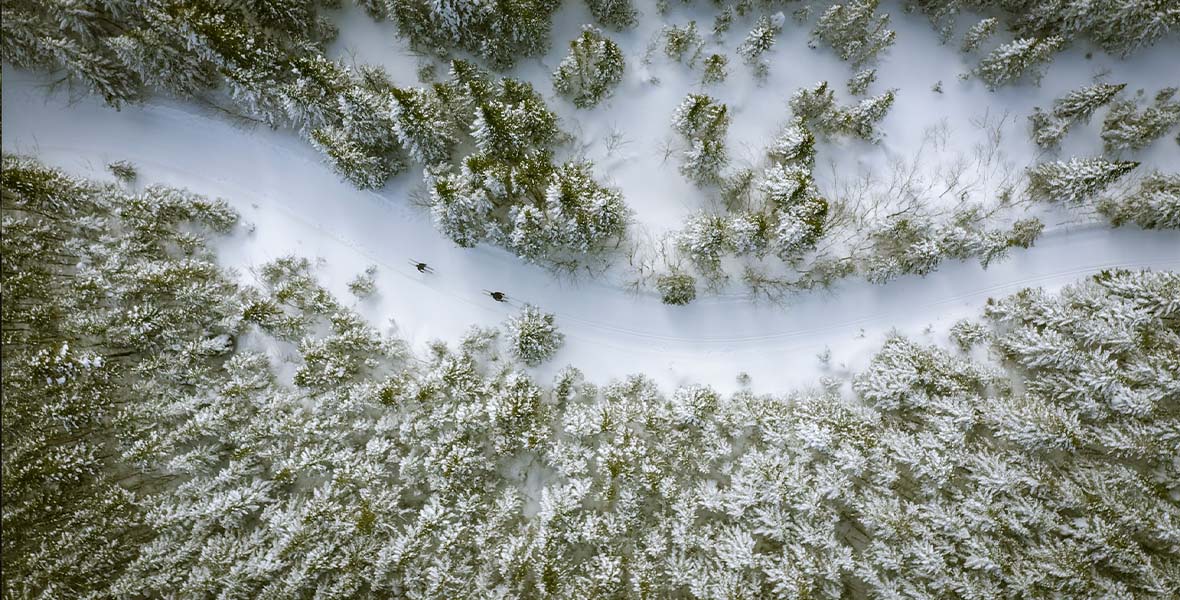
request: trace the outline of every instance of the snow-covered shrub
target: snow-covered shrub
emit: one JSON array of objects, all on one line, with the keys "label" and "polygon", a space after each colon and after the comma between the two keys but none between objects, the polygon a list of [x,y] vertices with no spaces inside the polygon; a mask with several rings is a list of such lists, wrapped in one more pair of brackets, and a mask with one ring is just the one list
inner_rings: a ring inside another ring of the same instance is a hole
[{"label": "snow-covered shrub", "polygon": [[418,88],[395,88],[390,91],[393,128],[401,145],[414,160],[426,165],[432,165],[448,161],[458,138],[453,131],[454,125],[449,121],[445,104],[435,95],[424,89]]},{"label": "snow-covered shrub", "polygon": [[1086,122],[1097,109],[1113,100],[1116,95],[1125,88],[1125,84],[1109,84],[1099,83],[1070,91],[1064,96],[1055,100],[1051,111],[1045,112],[1038,107],[1030,117],[1033,131],[1033,139],[1040,146],[1049,148],[1056,147],[1072,125],[1078,122]]},{"label": "snow-covered shrub", "polygon": [[720,264],[723,257],[735,249],[731,236],[730,223],[724,216],[702,212],[698,212],[687,220],[683,229],[678,233],[676,241],[678,248],[704,273],[711,275],[719,275]]},{"label": "snow-covered shrub", "polygon": [[696,281],[693,276],[682,271],[672,271],[674,272],[662,275],[657,278],[656,288],[661,295],[663,303],[671,305],[687,305],[696,298]]},{"label": "snow-covered shrub", "polygon": [[601,31],[591,26],[585,26],[581,35],[570,43],[570,52],[562,61],[553,75],[554,88],[558,94],[568,98],[579,108],[588,108],[594,106],[610,94],[613,89],[621,81],[625,66],[623,55],[617,44],[602,35]]},{"label": "snow-covered shrub", "polygon": [[1072,158],[1068,161],[1053,161],[1040,164],[1028,170],[1029,184],[1029,191],[1036,198],[1050,202],[1081,203],[1089,200],[1137,167],[1139,163],[1127,161],[1111,161],[1100,158]]},{"label": "snow-covered shrub", "polygon": [[363,273],[359,274],[351,280],[348,284],[349,291],[357,297],[363,299],[373,295],[376,291],[376,275],[377,269],[376,265],[370,265]]},{"label": "snow-covered shrub", "polygon": [[763,54],[772,48],[776,41],[777,36],[781,33],[785,18],[782,12],[778,12],[771,16],[760,16],[754,27],[739,46],[737,52],[747,64],[754,64],[759,62]]},{"label": "snow-covered shrub", "polygon": [[1180,228],[1180,175],[1155,172],[1143,179],[1137,190],[1123,197],[1106,197],[1099,202],[1097,208],[1105,216],[1117,227],[1130,222],[1146,229],[1173,229]]},{"label": "snow-covered shrub", "polygon": [[878,95],[863,99],[855,105],[842,110],[840,131],[847,133],[868,141],[875,141],[880,138],[880,134],[876,129],[876,124],[885,117],[895,101],[896,90],[890,89]]},{"label": "snow-covered shrub", "polygon": [[637,21],[638,11],[634,8],[632,0],[585,0],[594,18],[603,25],[618,30],[626,29],[634,26]]},{"label": "snow-covered shrub", "polygon": [[661,32],[663,43],[664,52],[666,56],[681,63],[687,53],[690,64],[694,62],[703,45],[703,41],[697,29],[695,20],[681,26],[667,25]]},{"label": "snow-covered shrub", "polygon": [[129,183],[135,180],[138,176],[138,170],[132,163],[122,160],[112,162],[107,165],[108,170],[119,180],[125,183]]},{"label": "snow-covered shrub", "polygon": [[815,38],[824,42],[833,48],[842,60],[849,61],[858,66],[872,61],[883,50],[893,44],[897,33],[889,28],[889,14],[875,15],[880,0],[856,0],[842,4],[836,4],[830,7],[821,15],[812,33]]},{"label": "snow-covered shrub", "polygon": [[1044,67],[1051,60],[1054,53],[1061,49],[1065,42],[1063,38],[1056,36],[1041,38],[1025,38],[1001,45],[982,59],[974,72],[993,90],[1027,75],[1038,84]]},{"label": "snow-covered shrub", "polygon": [[950,337],[958,346],[962,351],[967,352],[976,346],[988,339],[989,332],[985,324],[975,321],[967,319],[961,319],[952,326],[949,332]]},{"label": "snow-covered shrub", "polygon": [[719,181],[721,172],[728,160],[725,138],[731,121],[727,107],[710,96],[699,94],[688,94],[677,108],[672,119],[673,129],[683,137],[688,146],[682,155],[681,172],[699,186]]},{"label": "snow-covered shrub", "polygon": [[702,83],[707,85],[722,82],[726,79],[728,60],[726,56],[722,54],[713,54],[704,59],[703,66]]},{"label": "snow-covered shrub", "polygon": [[1173,100],[1178,88],[1170,87],[1157,92],[1154,105],[1146,108],[1141,112],[1137,111],[1135,102],[1129,100],[1113,103],[1103,124],[1102,138],[1106,152],[1116,152],[1122,150],[1141,150],[1163,136],[1180,122],[1180,101]]},{"label": "snow-covered shrub", "polygon": [[854,76],[848,80],[847,85],[850,94],[855,95],[861,95],[865,94],[872,83],[876,81],[876,68],[868,68],[860,70]]},{"label": "snow-covered shrub", "polygon": [[555,326],[555,315],[546,313],[531,305],[525,305],[520,312],[508,320],[505,324],[510,353],[517,359],[530,366],[536,366],[550,359],[564,343],[564,336]]}]

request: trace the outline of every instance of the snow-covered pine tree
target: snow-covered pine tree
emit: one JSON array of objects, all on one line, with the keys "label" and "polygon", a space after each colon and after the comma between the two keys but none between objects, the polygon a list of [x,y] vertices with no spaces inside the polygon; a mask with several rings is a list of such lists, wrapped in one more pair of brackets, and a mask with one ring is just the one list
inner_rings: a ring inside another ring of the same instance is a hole
[{"label": "snow-covered pine tree", "polygon": [[1095,196],[1137,167],[1139,163],[1127,161],[1110,161],[1100,158],[1075,158],[1065,161],[1053,161],[1040,164],[1028,170],[1029,190],[1034,197],[1045,201],[1077,204],[1096,199]]},{"label": "snow-covered pine tree", "polygon": [[847,85],[850,94],[855,95],[862,95],[866,93],[869,87],[876,79],[876,68],[867,68],[861,70],[856,73],[848,80]]},{"label": "snow-covered pine tree", "polygon": [[617,240],[625,235],[628,218],[628,211],[618,191],[604,187],[593,179],[591,162],[569,162],[553,171],[545,188],[543,200],[539,205],[529,205],[515,209],[508,244],[521,257],[534,260],[557,256],[576,256],[592,253],[604,247],[608,241]]},{"label": "snow-covered pine tree", "polygon": [[975,71],[979,78],[993,90],[1028,75],[1035,83],[1039,83],[1044,65],[1051,61],[1054,53],[1061,49],[1065,42],[1064,38],[1057,36],[1022,38],[998,47],[981,60]]},{"label": "snow-covered pine tree", "polygon": [[776,41],[777,36],[781,33],[786,18],[781,11],[770,16],[764,15],[759,18],[754,27],[739,46],[737,52],[747,64],[754,64],[760,61],[763,54],[772,48]]},{"label": "snow-covered pine tree", "polygon": [[1154,172],[1143,179],[1136,191],[1121,197],[1105,197],[1098,203],[1098,210],[1117,227],[1129,222],[1146,229],[1180,229],[1180,175]]},{"label": "snow-covered pine tree", "polygon": [[510,354],[517,359],[529,366],[537,366],[551,358],[564,343],[564,336],[555,326],[555,316],[551,313],[546,313],[531,305],[525,305],[520,312],[508,320],[505,324]]},{"label": "snow-covered pine tree", "polygon": [[867,141],[876,141],[881,137],[875,125],[885,117],[895,100],[896,90],[888,90],[878,95],[860,100],[856,105],[842,107],[835,103],[834,94],[825,80],[812,88],[807,88],[796,91],[788,101],[794,115],[824,134],[831,135],[841,134],[857,136]]},{"label": "snow-covered pine tree", "polygon": [[453,129],[453,125],[447,115],[447,109],[436,93],[418,88],[394,88],[390,90],[391,102],[391,114],[393,129],[401,145],[414,160],[426,165],[432,165],[448,161],[457,142]]},{"label": "snow-covered pine tree", "polygon": [[505,69],[513,65],[518,57],[537,55],[548,47],[552,15],[561,2],[557,0],[502,0],[492,4],[471,3],[465,0],[388,0],[389,12],[398,27],[399,32],[425,51],[437,52],[441,49],[460,48],[485,59],[493,68]]},{"label": "snow-covered pine tree", "polygon": [[719,181],[721,172],[728,160],[725,140],[730,122],[730,118],[727,107],[710,96],[702,94],[688,94],[674,112],[672,120],[673,129],[683,137],[688,146],[682,156],[681,172],[691,180],[699,185],[707,185]]},{"label": "snow-covered pine tree", "polygon": [[431,213],[437,228],[461,247],[473,247],[497,231],[492,215],[494,206],[488,192],[474,184],[471,168],[465,163],[458,172],[432,172],[428,170],[426,180],[429,187],[431,206]]},{"label": "snow-covered pine tree", "polygon": [[387,180],[402,169],[403,165],[395,156],[391,156],[353,139],[345,129],[335,126],[326,126],[314,130],[309,136],[312,143],[319,151],[325,154],[328,161],[334,170],[352,184],[361,189],[378,189],[384,186]]},{"label": "snow-covered pine tree", "polygon": [[568,98],[579,108],[589,108],[596,105],[609,95],[622,79],[625,66],[623,55],[617,44],[603,35],[601,31],[591,26],[584,26],[581,35],[570,43],[570,50],[553,75],[553,85],[557,93]]},{"label": "snow-covered pine tree", "polygon": [[879,0],[855,0],[847,3],[831,5],[819,18],[812,33],[815,38],[824,42],[833,48],[842,60],[849,61],[856,67],[872,61],[883,50],[893,44],[897,33],[889,28],[889,14],[877,15],[875,12],[879,4]]},{"label": "snow-covered pine tree", "polygon": [[994,17],[989,17],[981,20],[970,27],[963,37],[961,45],[961,51],[965,53],[973,52],[980,48],[995,32],[998,26],[998,20]]},{"label": "snow-covered pine tree", "polygon": [[1037,108],[1030,117],[1033,130],[1033,139],[1040,147],[1056,147],[1072,125],[1078,122],[1086,122],[1097,109],[1111,101],[1127,84],[1109,84],[1099,83],[1071,91],[1064,96],[1055,100],[1051,111],[1047,113]]},{"label": "snow-covered pine tree", "polygon": [[495,83],[492,99],[476,106],[474,119],[471,126],[471,135],[480,153],[498,160],[509,162],[521,161],[530,151],[549,146],[558,135],[556,116],[548,108],[542,98],[529,83],[504,77]]},{"label": "snow-covered pine tree", "polygon": [[878,141],[881,135],[876,128],[876,124],[885,117],[895,100],[896,90],[890,89],[879,95],[863,99],[854,106],[844,109],[842,129],[846,132],[867,141]]},{"label": "snow-covered pine tree", "polygon": [[723,82],[726,78],[728,73],[727,69],[728,59],[726,55],[722,54],[712,54],[703,61],[703,70],[701,82],[706,85]]},{"label": "snow-covered pine tree", "polygon": [[634,27],[637,21],[638,11],[634,8],[632,0],[586,0],[586,3],[595,19],[603,25],[618,30]]},{"label": "snow-covered pine tree", "polygon": [[670,305],[685,305],[691,303],[696,297],[696,279],[691,275],[678,269],[671,272],[657,277],[656,286],[657,290],[661,295],[662,303]]},{"label": "snow-covered pine tree", "polygon": [[1154,104],[1141,111],[1137,111],[1135,101],[1127,100],[1114,103],[1111,107],[1103,124],[1102,138],[1106,152],[1117,152],[1123,150],[1141,150],[1163,136],[1180,122],[1180,101],[1174,99],[1178,89],[1170,86],[1157,93]]},{"label": "snow-covered pine tree", "polygon": [[801,117],[795,117],[777,136],[767,150],[767,157],[776,163],[801,165],[809,171],[814,167],[816,153],[815,144],[815,138],[805,126]]},{"label": "snow-covered pine tree", "polygon": [[687,220],[683,229],[679,231],[676,237],[676,244],[681,253],[689,258],[702,274],[712,278],[722,278],[721,261],[724,256],[737,249],[732,239],[733,235],[730,229],[730,221],[725,216],[703,212],[698,212]]},{"label": "snow-covered pine tree", "polygon": [[689,65],[694,63],[703,46],[703,41],[697,29],[695,20],[681,26],[671,25],[664,27],[660,34],[663,40],[665,56],[682,63],[687,53]]}]

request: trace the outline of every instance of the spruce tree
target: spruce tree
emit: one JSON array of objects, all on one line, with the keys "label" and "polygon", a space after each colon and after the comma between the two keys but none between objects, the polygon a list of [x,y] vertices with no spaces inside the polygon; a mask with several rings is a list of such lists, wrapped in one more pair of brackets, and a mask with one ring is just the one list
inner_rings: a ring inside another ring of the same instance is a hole
[{"label": "spruce tree", "polygon": [[998,47],[981,60],[975,72],[992,90],[1028,75],[1034,82],[1039,83],[1043,66],[1051,60],[1054,53],[1061,49],[1066,41],[1057,35],[1043,38],[1022,38]]},{"label": "spruce tree", "polygon": [[1115,152],[1123,150],[1140,150],[1146,147],[1180,123],[1180,101],[1173,100],[1178,88],[1164,88],[1156,95],[1154,105],[1137,112],[1135,102],[1128,100],[1113,104],[1103,124],[1102,138],[1107,152]]},{"label": "spruce tree", "polygon": [[595,106],[610,94],[615,86],[621,81],[625,66],[623,55],[617,44],[602,35],[601,31],[591,26],[585,26],[581,35],[570,43],[570,50],[553,75],[554,88],[558,94],[568,98],[579,108],[589,108]]},{"label": "spruce tree", "polygon": [[831,6],[821,15],[812,33],[815,38],[824,42],[833,48],[842,60],[849,61],[856,67],[872,61],[879,53],[893,44],[897,33],[889,28],[889,14],[877,15],[875,12],[879,4],[879,0],[856,0],[851,2]]},{"label": "spruce tree", "polygon": [[634,8],[632,0],[586,0],[586,3],[595,19],[603,25],[618,30],[626,29],[634,26],[637,21],[638,11]]},{"label": "spruce tree", "polygon": [[1034,142],[1043,147],[1056,147],[1072,125],[1078,122],[1087,122],[1095,110],[1108,103],[1124,88],[1126,84],[1106,84],[1100,83],[1071,91],[1055,101],[1049,114],[1038,109],[1029,117],[1032,124]]},{"label": "spruce tree", "polygon": [[1089,200],[1137,167],[1139,163],[1127,161],[1110,161],[1100,158],[1073,158],[1066,162],[1058,161],[1042,163],[1028,170],[1030,193],[1035,197],[1046,201],[1078,204]]},{"label": "spruce tree", "polygon": [[672,121],[673,129],[683,137],[688,147],[683,151],[680,171],[697,185],[706,185],[719,181],[721,172],[728,160],[725,137],[730,123],[730,118],[727,107],[711,97],[701,94],[688,94],[676,109]]},{"label": "spruce tree", "polygon": [[546,313],[531,305],[525,305],[519,313],[508,320],[505,326],[511,355],[527,365],[536,366],[550,359],[564,343],[564,336],[556,327],[554,314]]}]

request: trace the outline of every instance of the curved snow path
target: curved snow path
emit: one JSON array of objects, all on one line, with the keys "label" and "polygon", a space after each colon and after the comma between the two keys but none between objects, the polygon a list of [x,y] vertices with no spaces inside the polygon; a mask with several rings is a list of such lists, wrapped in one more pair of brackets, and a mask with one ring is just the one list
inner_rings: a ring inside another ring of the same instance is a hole
[{"label": "curved snow path", "polygon": [[[358,303],[356,308],[379,325],[395,318],[400,336],[419,347],[430,339],[456,340],[471,324],[497,325],[526,301],[556,313],[568,342],[555,359],[537,372],[543,378],[572,363],[596,383],[641,371],[665,386],[702,382],[726,391],[737,387],[736,374],[748,372],[757,391],[778,391],[814,382],[822,367],[815,355],[829,347],[833,364],[861,365],[891,329],[918,336],[929,323],[943,329],[958,318],[975,315],[985,300],[1031,286],[1058,287],[1100,270],[1117,267],[1180,268],[1180,233],[1094,227],[1049,232],[1032,250],[1014,252],[1010,258],[983,271],[976,263],[948,264],[925,278],[908,277],[882,287],[850,281],[833,292],[802,295],[784,307],[734,297],[706,298],[683,308],[665,307],[657,299],[590,281],[564,282],[495,248],[460,249],[433,229],[425,212],[406,198],[418,178],[402,177],[379,193],[357,191],[334,176],[311,147],[290,133],[259,129],[241,131],[225,121],[165,102],[113,111],[88,97],[68,106],[64,95],[45,96],[40,77],[5,68],[3,92],[3,147],[8,152],[29,154],[73,172],[105,178],[104,164],[121,158],[139,166],[142,182],[176,185],[230,201],[257,230],[241,233],[220,245],[223,263],[245,270],[287,253],[324,258],[328,266],[318,273],[331,291],[348,301],[347,282],[369,264],[378,264],[378,296]],[[514,302],[500,305],[483,294],[482,289],[503,290]],[[408,263],[411,258],[428,262],[437,273],[422,276]]]}]

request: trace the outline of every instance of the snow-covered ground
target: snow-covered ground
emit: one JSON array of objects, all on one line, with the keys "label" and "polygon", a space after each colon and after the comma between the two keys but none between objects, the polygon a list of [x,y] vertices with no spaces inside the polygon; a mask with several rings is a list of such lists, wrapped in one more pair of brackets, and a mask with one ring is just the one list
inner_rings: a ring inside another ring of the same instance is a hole
[{"label": "snow-covered ground", "polygon": [[[958,318],[975,314],[987,298],[1035,285],[1058,287],[1100,269],[1115,267],[1180,268],[1180,234],[1097,227],[1053,228],[1033,247],[985,271],[974,264],[949,264],[927,278],[906,278],[882,287],[849,282],[830,293],[805,294],[786,306],[762,305],[737,297],[705,298],[684,308],[664,306],[654,296],[636,296],[605,283],[562,281],[495,248],[460,249],[432,229],[426,214],[408,201],[414,178],[402,177],[380,193],[360,192],[335,178],[312,148],[289,132],[238,129],[224,120],[163,100],[115,112],[89,97],[69,105],[67,96],[44,94],[45,78],[7,69],[3,73],[3,148],[8,152],[32,154],[75,173],[104,178],[104,164],[123,158],[139,166],[142,182],[176,185],[229,200],[257,230],[243,230],[221,244],[222,260],[248,274],[249,267],[289,253],[324,258],[321,278],[340,298],[347,298],[347,281],[370,264],[378,264],[378,296],[360,303],[358,309],[379,325],[394,319],[400,335],[421,348],[429,339],[455,340],[470,324],[499,325],[516,308],[491,301],[481,290],[503,290],[518,304],[528,301],[556,314],[568,343],[552,362],[538,371],[543,376],[571,363],[599,382],[631,373],[646,373],[665,386],[697,381],[725,390],[736,389],[738,372],[749,373],[756,391],[777,391],[813,381],[822,368],[816,354],[829,347],[833,365],[859,366],[892,328],[919,337],[929,323],[939,332]],[[412,258],[429,262],[437,273],[420,276],[407,261]]]}]

